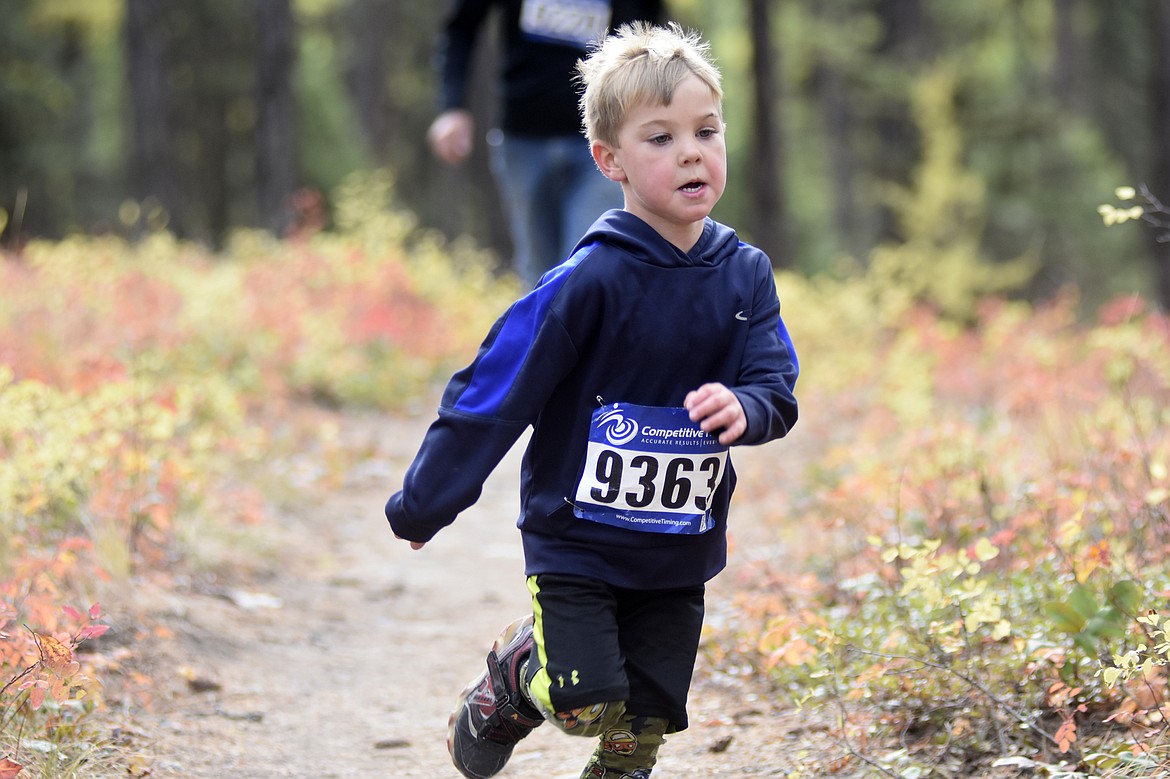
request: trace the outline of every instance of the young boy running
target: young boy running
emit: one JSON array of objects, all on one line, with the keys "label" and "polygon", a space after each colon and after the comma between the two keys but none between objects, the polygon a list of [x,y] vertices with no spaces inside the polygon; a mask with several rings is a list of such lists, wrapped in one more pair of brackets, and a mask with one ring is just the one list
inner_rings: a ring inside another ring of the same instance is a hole
[{"label": "young boy running", "polygon": [[485,479],[528,426],[533,432],[522,464],[520,528],[533,613],[506,627],[488,655],[486,671],[463,692],[450,719],[448,745],[455,765],[466,778],[483,779],[501,771],[518,741],[546,720],[567,733],[599,740],[581,779],[648,779],[665,735],[687,727],[686,705],[703,619],[704,584],[725,566],[727,513],[736,478],[727,453],[731,445],[759,444],[785,435],[797,420],[795,351],[782,320],[770,261],[761,251],[739,241],[734,231],[708,218],[726,186],[726,160],[720,77],[702,40],[677,28],[636,24],[607,37],[580,66],[586,133],[599,171],[622,186],[625,206],[601,216],[565,262],[550,271],[494,324],[472,364],[453,376],[401,490],[389,499],[385,511],[394,533],[418,549],[477,499]]}]

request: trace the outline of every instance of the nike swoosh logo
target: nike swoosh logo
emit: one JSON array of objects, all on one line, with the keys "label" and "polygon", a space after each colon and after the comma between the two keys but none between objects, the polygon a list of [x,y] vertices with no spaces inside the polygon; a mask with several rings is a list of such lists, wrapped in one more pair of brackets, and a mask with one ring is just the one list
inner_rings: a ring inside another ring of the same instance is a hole
[{"label": "nike swoosh logo", "polygon": [[735,314],[735,319],[742,321],[747,321],[748,318],[744,311],[741,310]]}]

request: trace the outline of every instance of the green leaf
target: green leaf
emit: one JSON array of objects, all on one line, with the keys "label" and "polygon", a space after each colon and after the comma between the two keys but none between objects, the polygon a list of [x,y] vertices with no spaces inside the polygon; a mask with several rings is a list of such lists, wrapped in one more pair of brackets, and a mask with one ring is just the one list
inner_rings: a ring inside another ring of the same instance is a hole
[{"label": "green leaf", "polygon": [[1083,584],[1079,583],[1073,587],[1070,596],[1069,603],[1084,619],[1088,620],[1097,614],[1100,609],[1100,607],[1091,589]]},{"label": "green leaf", "polygon": [[1144,596],[1143,588],[1136,582],[1132,580],[1124,580],[1114,584],[1110,590],[1109,599],[1115,606],[1127,615],[1135,615],[1139,613]]},{"label": "green leaf", "polygon": [[1073,636],[1073,640],[1075,644],[1091,656],[1096,653],[1096,646],[1094,641],[1085,633],[1079,633]]},{"label": "green leaf", "polygon": [[999,552],[998,548],[993,545],[987,538],[981,538],[977,543],[974,550],[977,559],[982,562],[986,562],[998,556]]},{"label": "green leaf", "polygon": [[1088,621],[1085,626],[1083,632],[1094,638],[1123,638],[1125,634],[1123,625],[1117,617],[1119,613],[1114,610],[1109,614],[1104,608],[1101,613]]},{"label": "green leaf", "polygon": [[1111,688],[1116,686],[1117,681],[1121,676],[1123,672],[1120,668],[1109,667],[1102,669],[1101,674],[1106,686]]},{"label": "green leaf", "polygon": [[1046,610],[1054,619],[1058,628],[1065,633],[1076,634],[1082,630],[1087,622],[1087,618],[1083,616],[1067,602],[1059,601],[1051,601],[1045,605]]}]

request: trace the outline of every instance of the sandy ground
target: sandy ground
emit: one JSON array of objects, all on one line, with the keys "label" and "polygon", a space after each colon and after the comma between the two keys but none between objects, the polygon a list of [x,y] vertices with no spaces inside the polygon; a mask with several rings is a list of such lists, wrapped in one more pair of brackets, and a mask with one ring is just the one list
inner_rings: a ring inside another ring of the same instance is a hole
[{"label": "sandy ground", "polygon": [[[177,592],[143,583],[134,594],[141,610],[174,636],[152,650],[150,672],[155,684],[152,706],[134,714],[148,775],[157,779],[323,779],[337,777],[458,777],[445,748],[446,723],[458,691],[482,670],[485,652],[500,628],[529,608],[515,519],[519,445],[492,476],[479,503],[420,552],[393,538],[381,512],[385,500],[398,484],[429,420],[377,416],[346,420],[343,432],[373,453],[348,469],[341,487],[278,518],[271,564],[238,581],[195,582]],[[667,739],[654,779],[690,777],[825,777],[842,750],[809,715],[778,708],[749,681],[713,675],[701,660],[690,702],[692,728]],[[577,779],[594,745],[544,726],[519,745],[502,779]],[[733,566],[709,588],[709,615],[730,607]],[[751,526],[751,510],[734,517],[757,541],[739,545],[766,554],[767,530]]]}]

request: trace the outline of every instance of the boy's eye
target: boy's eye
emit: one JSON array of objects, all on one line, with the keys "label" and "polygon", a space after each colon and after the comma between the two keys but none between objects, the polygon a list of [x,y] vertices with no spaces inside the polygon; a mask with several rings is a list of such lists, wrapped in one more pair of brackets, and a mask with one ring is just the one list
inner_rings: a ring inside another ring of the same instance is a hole
[{"label": "boy's eye", "polygon": [[668,143],[671,139],[670,135],[664,133],[662,134],[658,134],[653,136],[649,139],[652,144],[661,145]]},{"label": "boy's eye", "polygon": [[717,134],[718,130],[716,128],[712,128],[702,128],[698,133],[699,138],[709,138]]}]

